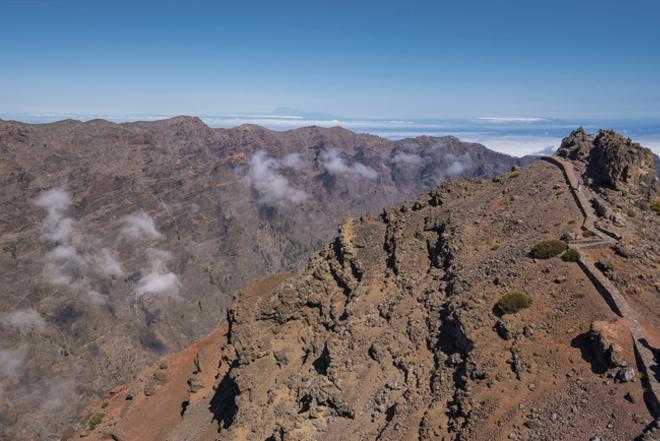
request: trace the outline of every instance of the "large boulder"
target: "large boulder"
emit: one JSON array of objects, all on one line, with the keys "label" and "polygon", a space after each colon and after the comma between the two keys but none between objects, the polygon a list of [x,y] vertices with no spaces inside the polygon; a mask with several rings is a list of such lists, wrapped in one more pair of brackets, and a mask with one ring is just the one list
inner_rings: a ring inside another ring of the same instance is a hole
[{"label": "large boulder", "polygon": [[640,192],[646,194],[655,187],[657,181],[653,155],[650,150],[610,130],[603,130],[595,137],[590,154],[587,174],[593,179],[594,183],[600,186],[622,191]]},{"label": "large boulder", "polygon": [[623,348],[617,341],[616,336],[611,327],[608,323],[601,321],[595,321],[591,323],[589,335],[593,344],[594,354],[598,363],[605,368],[623,367],[627,366]]},{"label": "large boulder", "polygon": [[594,138],[593,135],[587,134],[582,127],[581,127],[571,132],[567,137],[565,137],[562,141],[561,145],[557,151],[557,155],[563,157],[573,160],[582,160],[586,161],[590,153],[593,146],[593,142]]},{"label": "large boulder", "polygon": [[595,136],[588,134],[580,127],[565,138],[557,152],[558,156],[575,161],[579,161],[585,164],[585,178],[595,186],[625,192],[629,195],[636,195],[641,196],[649,200],[653,200],[658,191],[658,180],[655,165],[656,158],[650,150],[611,130],[602,130]]}]

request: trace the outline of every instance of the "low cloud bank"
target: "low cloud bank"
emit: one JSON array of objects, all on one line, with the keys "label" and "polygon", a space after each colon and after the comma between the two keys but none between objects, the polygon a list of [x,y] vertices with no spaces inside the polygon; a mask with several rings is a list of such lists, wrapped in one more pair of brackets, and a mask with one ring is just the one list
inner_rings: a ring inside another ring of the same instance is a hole
[{"label": "low cloud bank", "polygon": [[339,149],[333,148],[322,155],[322,158],[324,166],[330,173],[337,175],[344,175],[355,176],[370,179],[375,179],[378,174],[374,169],[357,161],[351,164],[347,164],[343,158]]},{"label": "low cloud bank", "polygon": [[308,199],[309,195],[307,193],[292,186],[286,178],[277,171],[285,167],[299,169],[304,165],[299,154],[295,153],[285,156],[282,160],[278,160],[269,156],[265,151],[261,150],[253,154],[248,163],[248,171],[244,178],[245,182],[259,193],[263,202],[282,202],[289,201],[297,204],[303,202]]}]

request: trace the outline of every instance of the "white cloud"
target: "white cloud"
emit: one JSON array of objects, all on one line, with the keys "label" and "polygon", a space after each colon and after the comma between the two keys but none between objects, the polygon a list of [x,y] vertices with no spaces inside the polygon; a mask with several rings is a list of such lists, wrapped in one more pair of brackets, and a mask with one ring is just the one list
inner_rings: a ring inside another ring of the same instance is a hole
[{"label": "white cloud", "polygon": [[47,210],[47,215],[42,224],[42,240],[47,241],[58,242],[67,241],[73,230],[73,220],[65,216],[65,213],[71,204],[71,200],[67,191],[61,187],[57,187],[42,193],[35,200],[36,205]]},{"label": "white cloud", "polygon": [[280,162],[285,167],[292,168],[298,170],[302,169],[305,165],[305,161],[301,157],[299,153],[291,153],[284,156]]},{"label": "white cloud", "polygon": [[378,174],[374,169],[357,161],[350,165],[345,162],[341,155],[341,153],[338,149],[334,148],[322,155],[322,158],[324,166],[330,173],[357,176],[369,179],[375,179]]},{"label": "white cloud", "polygon": [[81,231],[75,220],[66,216],[66,211],[71,204],[70,195],[61,186],[42,193],[35,201],[36,205],[46,209],[47,213],[42,223],[41,241],[57,244],[44,255],[43,277],[47,283],[83,293],[90,302],[97,304],[105,302],[106,296],[100,294],[93,288],[94,280],[100,277],[115,276],[123,274],[121,266],[111,250],[102,247],[97,239]]},{"label": "white cloud", "polygon": [[404,164],[417,165],[421,165],[423,161],[422,157],[417,154],[412,154],[403,152],[399,152],[392,158],[392,162],[397,163]]},{"label": "white cloud", "polygon": [[177,297],[179,292],[180,284],[178,277],[176,274],[168,270],[167,263],[172,257],[169,252],[162,250],[150,248],[146,250],[150,266],[149,271],[146,275],[140,278],[135,289],[135,296],[139,297],[150,294]]},{"label": "white cloud", "polygon": [[153,218],[147,213],[141,210],[126,216],[121,219],[122,224],[123,224],[120,230],[120,237],[132,240],[142,240],[157,239],[161,237],[161,233],[157,230]]},{"label": "white cloud", "polygon": [[260,150],[253,154],[248,163],[248,170],[244,179],[247,184],[260,193],[264,202],[274,202],[289,201],[297,204],[305,201],[309,197],[307,193],[292,186],[286,178],[276,170],[286,167],[296,168],[301,166],[302,162],[299,156],[295,156],[296,154],[288,155],[281,161],[271,157],[264,151]]},{"label": "white cloud", "polygon": [[28,351],[27,345],[21,345],[14,349],[0,349],[0,379],[5,378],[10,378],[16,376],[22,368],[26,360]]},{"label": "white cloud", "polygon": [[447,175],[453,178],[460,176],[471,164],[471,160],[469,154],[465,153],[461,155],[455,155],[450,153],[445,156],[445,161],[451,164],[446,169]]},{"label": "white cloud", "polygon": [[546,118],[534,117],[480,117],[479,120],[498,123],[517,122],[534,122],[551,121]]},{"label": "white cloud", "polygon": [[25,308],[2,314],[2,323],[14,328],[24,331],[27,330],[32,330],[41,331],[45,328],[46,324],[42,316],[35,310],[31,308]]},{"label": "white cloud", "polygon": [[106,276],[119,276],[124,273],[120,264],[109,249],[103,248],[96,253],[90,254],[88,258],[93,268],[99,275]]}]

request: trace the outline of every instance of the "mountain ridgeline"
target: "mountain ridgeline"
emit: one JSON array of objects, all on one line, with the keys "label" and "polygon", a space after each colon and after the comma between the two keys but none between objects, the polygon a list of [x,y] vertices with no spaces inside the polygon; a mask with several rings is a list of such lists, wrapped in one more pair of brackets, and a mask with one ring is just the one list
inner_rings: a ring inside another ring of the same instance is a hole
[{"label": "mountain ridgeline", "polygon": [[229,129],[211,129],[196,117],[177,117],[170,120],[116,124],[102,120],[83,122],[69,120],[39,125],[0,120],[0,179],[3,190],[0,202],[0,385],[0,436],[4,439],[57,439],[72,434],[71,422],[88,400],[105,395],[111,386],[129,381],[150,363],[209,334],[224,317],[233,292],[248,281],[284,271],[301,270],[310,254],[333,236],[342,218],[380,211],[430,190],[448,178],[497,176],[525,162],[452,137],[423,137],[392,141],[343,129],[308,127],[279,133],[249,124]]}]

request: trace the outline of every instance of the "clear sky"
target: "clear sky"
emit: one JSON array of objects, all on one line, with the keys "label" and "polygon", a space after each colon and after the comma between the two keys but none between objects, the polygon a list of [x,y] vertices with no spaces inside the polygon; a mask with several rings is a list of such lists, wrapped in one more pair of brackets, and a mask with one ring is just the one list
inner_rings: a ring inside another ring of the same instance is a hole
[{"label": "clear sky", "polygon": [[267,112],[281,106],[351,117],[455,118],[486,116],[527,116],[617,118],[660,117],[660,0],[430,1],[309,1],[202,1],[0,0],[0,113],[35,113],[125,115],[212,114],[232,112]]}]

